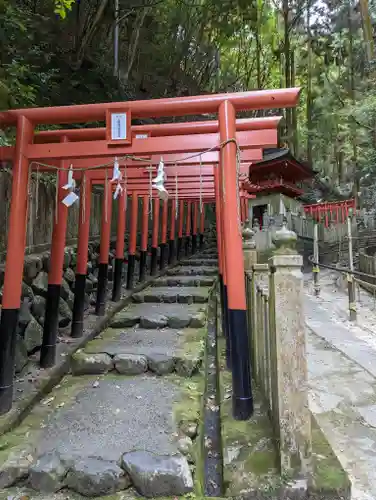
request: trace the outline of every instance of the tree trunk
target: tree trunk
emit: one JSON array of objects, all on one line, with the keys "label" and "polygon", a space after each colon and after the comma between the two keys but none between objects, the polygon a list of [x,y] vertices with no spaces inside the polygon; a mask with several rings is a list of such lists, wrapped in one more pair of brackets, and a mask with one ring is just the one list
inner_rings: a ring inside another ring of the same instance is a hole
[{"label": "tree trunk", "polygon": [[312,71],[312,43],[310,25],[311,20],[310,17],[311,4],[310,0],[308,0],[307,5],[307,96],[306,111],[307,133],[307,161],[311,167],[313,158],[312,157],[313,144],[312,135]]}]

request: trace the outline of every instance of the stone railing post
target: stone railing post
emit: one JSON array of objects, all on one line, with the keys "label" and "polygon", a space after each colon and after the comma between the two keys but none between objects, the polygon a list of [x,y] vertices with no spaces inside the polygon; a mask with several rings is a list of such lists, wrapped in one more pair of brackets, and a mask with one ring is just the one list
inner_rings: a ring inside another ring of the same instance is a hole
[{"label": "stone railing post", "polygon": [[244,222],[242,231],[243,249],[244,262],[244,266],[245,272],[251,271],[254,264],[257,263],[257,256],[256,243],[254,239],[254,232],[251,227],[249,219]]},{"label": "stone railing post", "polygon": [[253,268],[251,290],[251,301],[250,306],[251,318],[252,340],[251,344],[252,348],[252,357],[253,375],[256,381],[260,382],[260,349],[262,337],[263,323],[261,295],[261,289],[268,284],[268,264],[254,264]]},{"label": "stone railing post", "polygon": [[273,256],[269,259],[271,271],[269,291],[270,323],[271,375],[272,416],[276,437],[279,447],[281,472],[292,476],[301,475],[307,477],[311,469],[311,417],[308,405],[307,368],[304,313],[303,308],[303,277],[301,269],[303,262],[302,258],[296,251],[297,235],[284,226],[276,232],[273,239],[276,249]]}]

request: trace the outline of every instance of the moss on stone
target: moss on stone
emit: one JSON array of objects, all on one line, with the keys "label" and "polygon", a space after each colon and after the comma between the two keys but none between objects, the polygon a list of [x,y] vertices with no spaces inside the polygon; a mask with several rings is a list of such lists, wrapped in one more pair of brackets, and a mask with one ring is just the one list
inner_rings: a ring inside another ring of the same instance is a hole
[{"label": "moss on stone", "polygon": [[183,335],[180,340],[178,349],[177,353],[177,357],[181,358],[190,357],[196,357],[200,358],[203,356],[204,348],[204,340],[206,332],[206,328],[187,328],[183,330]]},{"label": "moss on stone", "polygon": [[232,380],[231,373],[225,370],[225,341],[222,337],[218,343],[219,357],[221,370],[220,375],[221,424],[224,465],[224,481],[227,496],[235,496],[254,491],[275,491],[281,486],[281,480],[277,466],[278,456],[273,441],[272,428],[261,400],[260,394],[256,387],[253,388],[254,404],[254,415],[248,421],[238,421],[232,418]]},{"label": "moss on stone", "polygon": [[346,472],[344,470],[319,426],[314,416],[312,414],[312,444],[313,466],[313,472],[312,483],[309,489],[319,492],[341,492],[342,495],[347,492],[350,498],[351,483]]}]

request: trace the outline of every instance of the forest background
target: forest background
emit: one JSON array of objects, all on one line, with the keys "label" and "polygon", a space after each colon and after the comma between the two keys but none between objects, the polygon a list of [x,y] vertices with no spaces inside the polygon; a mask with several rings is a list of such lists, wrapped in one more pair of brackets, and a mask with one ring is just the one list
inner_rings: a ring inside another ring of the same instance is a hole
[{"label": "forest background", "polygon": [[[376,0],[210,0],[0,0],[0,109],[31,106],[47,106],[201,94],[296,86],[303,87],[299,108],[285,111],[285,128],[282,139],[296,157],[312,165],[328,199],[358,195],[362,205],[372,209],[376,204],[376,79],[373,35],[376,12]],[[9,131],[2,131],[0,137],[0,144],[10,144],[15,139]],[[309,201],[318,201],[320,193],[313,188],[306,194]],[[115,24],[118,26],[118,64],[114,55]]]}]

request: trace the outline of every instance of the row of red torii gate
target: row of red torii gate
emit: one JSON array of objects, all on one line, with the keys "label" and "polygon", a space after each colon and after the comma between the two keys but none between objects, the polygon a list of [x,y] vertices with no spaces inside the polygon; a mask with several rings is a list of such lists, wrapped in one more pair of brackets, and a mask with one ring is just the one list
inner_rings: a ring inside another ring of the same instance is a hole
[{"label": "row of red torii gate", "polygon": [[[130,212],[127,287],[132,289],[135,267],[139,198],[142,198],[142,223],[140,277],[144,278],[150,216],[153,220],[151,273],[156,274],[160,198],[164,199],[161,221],[161,248],[162,254],[168,242],[170,263],[181,255],[184,237],[194,250],[203,243],[205,205],[211,204],[215,206],[220,285],[223,316],[222,321],[227,343],[228,364],[233,374],[233,414],[236,419],[248,419],[253,411],[252,392],[241,232],[241,221],[247,217],[247,200],[255,190],[248,177],[250,166],[263,158],[263,149],[277,146],[279,117],[236,119],[236,112],[297,106],[299,89],[286,89],[114,103],[12,110],[0,113],[0,127],[17,127],[15,147],[0,147],[0,160],[13,162],[13,175],[0,329],[0,414],[12,409],[16,330],[21,302],[21,294],[26,237],[28,187],[31,171],[56,173],[58,191],[51,246],[49,281],[40,363],[42,368],[49,368],[55,364],[58,329],[58,308],[62,276],[68,210],[71,203],[78,200],[76,182],[80,184],[79,193],[80,209],[74,307],[71,336],[76,337],[83,335],[84,304],[92,185],[102,185],[104,190],[101,227],[100,256],[96,313],[103,316],[105,308],[112,205],[118,203],[115,273],[112,300],[120,300],[124,260],[124,236],[126,229],[126,199],[130,197]],[[219,120],[134,126],[131,119],[183,116],[217,114]],[[36,131],[39,125],[69,125],[105,121],[106,127]],[[169,214],[169,236],[167,231]]]}]

